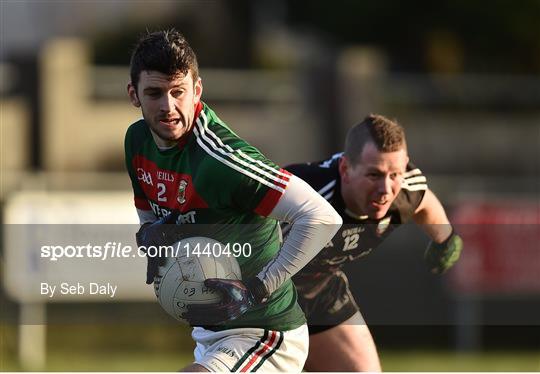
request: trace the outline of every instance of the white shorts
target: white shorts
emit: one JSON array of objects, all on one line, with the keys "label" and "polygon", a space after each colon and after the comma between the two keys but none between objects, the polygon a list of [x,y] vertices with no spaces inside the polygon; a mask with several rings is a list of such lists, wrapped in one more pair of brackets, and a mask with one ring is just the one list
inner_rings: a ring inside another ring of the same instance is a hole
[{"label": "white shorts", "polygon": [[305,324],[296,329],[287,331],[278,331],[255,328],[239,328],[215,332],[199,327],[193,329],[192,336],[197,345],[194,351],[195,362],[213,372],[254,372],[258,370],[265,372],[301,372],[307,358],[309,343],[308,326]]}]

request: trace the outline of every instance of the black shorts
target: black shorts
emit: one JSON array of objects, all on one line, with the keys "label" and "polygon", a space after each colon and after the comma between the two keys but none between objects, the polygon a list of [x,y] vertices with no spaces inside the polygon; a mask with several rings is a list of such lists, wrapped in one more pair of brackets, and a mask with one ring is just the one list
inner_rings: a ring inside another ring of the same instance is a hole
[{"label": "black shorts", "polygon": [[349,288],[348,280],[345,274],[340,270],[330,274],[325,274],[325,286],[314,294],[303,290],[307,289],[305,282],[317,282],[318,280],[302,276],[301,274],[293,279],[297,287],[299,296],[298,301],[306,316],[309,328],[310,335],[322,332],[338,325],[346,321],[359,311],[359,309]]}]

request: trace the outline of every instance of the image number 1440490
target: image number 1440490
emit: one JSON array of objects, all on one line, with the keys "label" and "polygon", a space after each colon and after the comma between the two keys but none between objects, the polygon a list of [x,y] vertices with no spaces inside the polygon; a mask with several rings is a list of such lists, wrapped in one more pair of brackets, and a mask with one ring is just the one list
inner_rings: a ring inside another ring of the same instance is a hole
[{"label": "image number 1440490", "polygon": [[208,256],[219,257],[223,256],[230,257],[250,257],[252,252],[252,248],[250,243],[228,243],[224,244],[217,242],[212,243],[210,242],[198,242],[194,243],[190,242],[183,243],[183,248],[186,252],[186,257],[195,257]]}]

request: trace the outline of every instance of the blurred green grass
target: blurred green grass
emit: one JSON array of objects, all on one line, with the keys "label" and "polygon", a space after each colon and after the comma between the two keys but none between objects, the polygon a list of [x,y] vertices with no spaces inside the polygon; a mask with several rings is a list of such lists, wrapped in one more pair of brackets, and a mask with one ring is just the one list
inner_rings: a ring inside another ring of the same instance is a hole
[{"label": "blurred green grass", "polygon": [[[48,326],[47,337],[47,360],[44,371],[177,371],[192,361],[193,343],[188,329],[184,327],[168,326],[126,326],[122,325],[106,326],[59,326]],[[465,353],[437,350],[387,350],[381,349],[380,354],[384,371],[428,371],[432,372],[443,371],[464,372],[487,371],[491,372],[510,371],[526,371],[531,372],[540,371],[540,351],[494,351]],[[0,332],[0,371],[19,371],[24,370],[17,361],[17,328],[12,325],[2,325]]]}]

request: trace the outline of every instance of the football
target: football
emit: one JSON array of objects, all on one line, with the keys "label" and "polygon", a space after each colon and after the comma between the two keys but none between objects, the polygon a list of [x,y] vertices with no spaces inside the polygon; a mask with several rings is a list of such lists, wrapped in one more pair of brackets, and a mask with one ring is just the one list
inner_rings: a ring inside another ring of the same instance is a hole
[{"label": "football", "polygon": [[241,272],[238,262],[225,245],[213,239],[205,237],[193,237],[181,240],[173,245],[173,251],[166,259],[163,265],[159,267],[158,275],[154,278],[154,291],[160,305],[167,313],[180,322],[189,323],[181,317],[187,310],[187,304],[209,304],[219,302],[221,298],[220,293],[204,286],[204,280],[210,278],[236,279],[241,280]]}]

